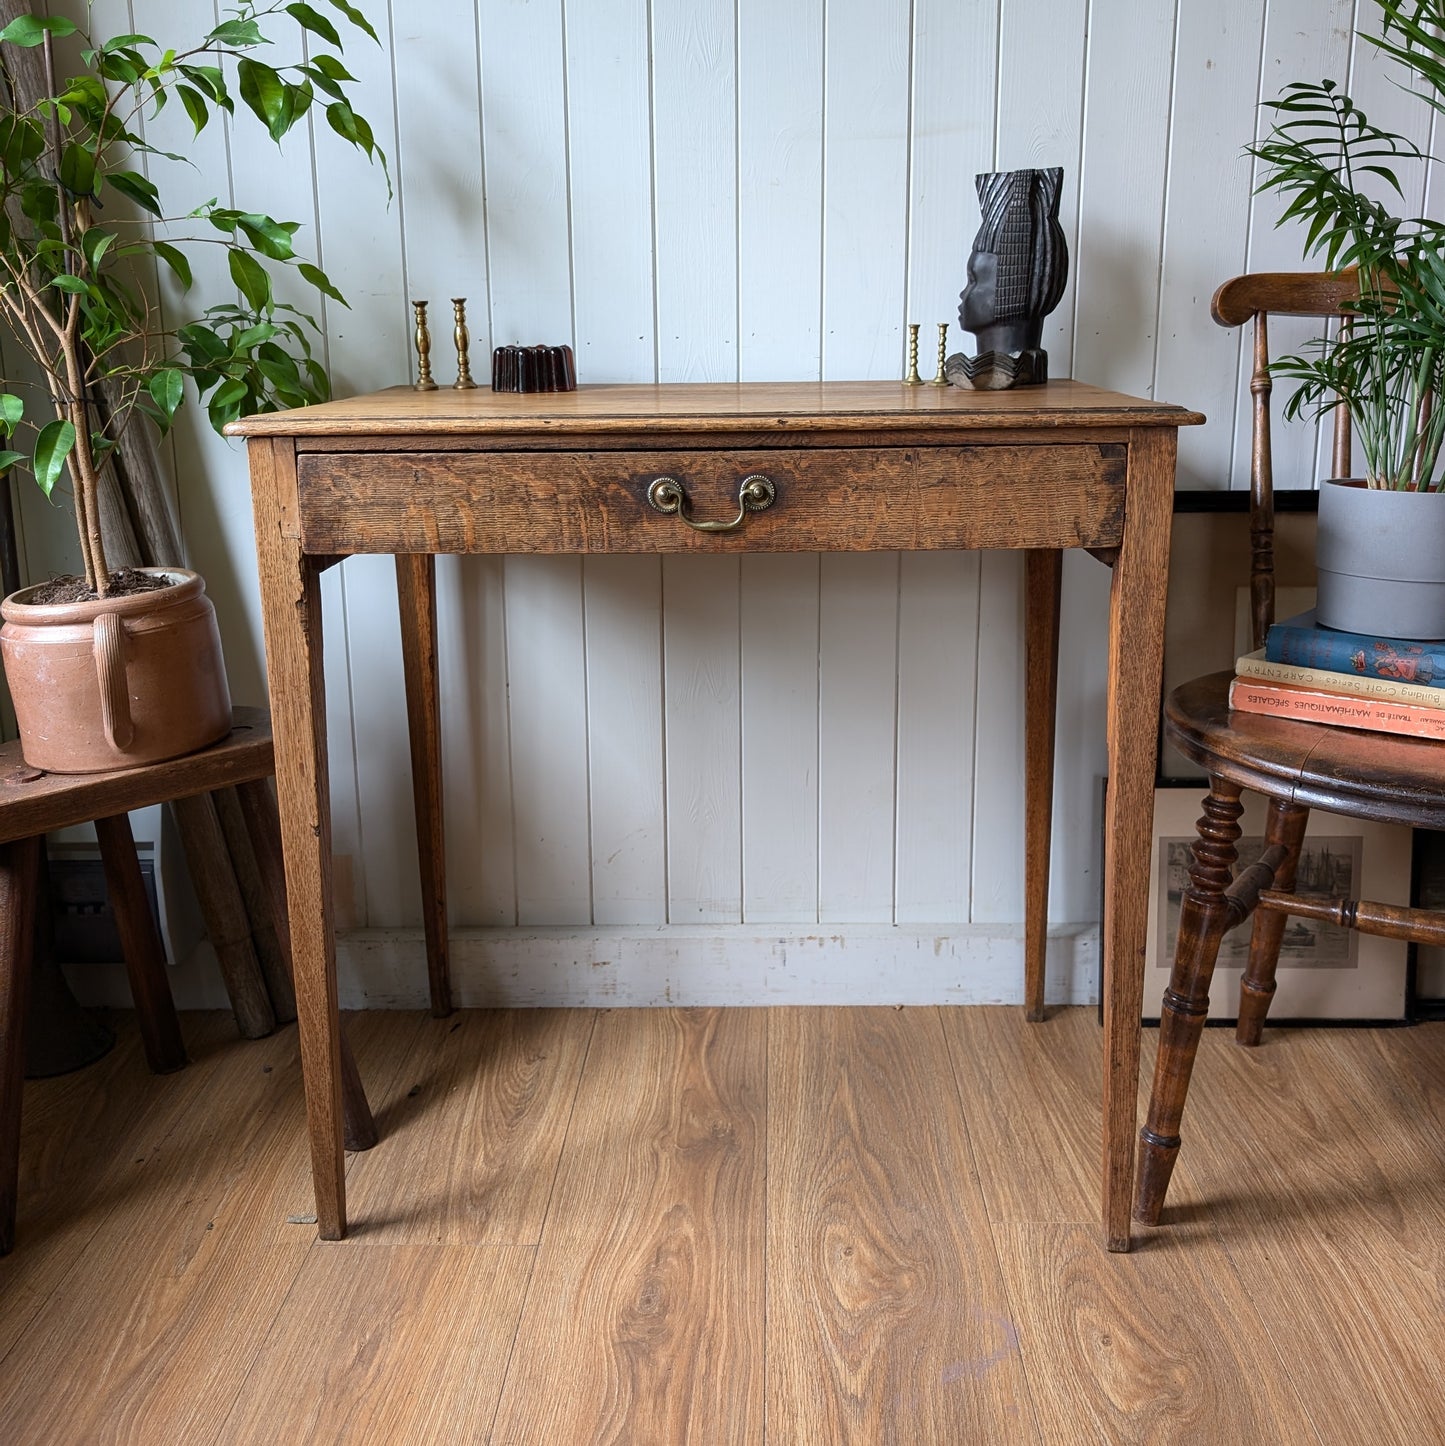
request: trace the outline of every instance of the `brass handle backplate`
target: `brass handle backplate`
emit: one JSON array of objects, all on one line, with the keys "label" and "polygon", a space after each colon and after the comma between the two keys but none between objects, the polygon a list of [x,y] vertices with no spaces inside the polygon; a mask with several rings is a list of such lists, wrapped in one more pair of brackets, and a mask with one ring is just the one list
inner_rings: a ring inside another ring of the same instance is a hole
[{"label": "brass handle backplate", "polygon": [[665,514],[677,514],[691,529],[708,533],[728,532],[741,527],[748,513],[762,511],[771,506],[776,497],[776,487],[772,480],[763,474],[751,474],[742,480],[738,494],[739,511],[737,517],[729,521],[696,521],[689,513],[690,504],[681,483],[677,478],[666,475],[657,477],[648,487],[647,500],[654,509]]}]

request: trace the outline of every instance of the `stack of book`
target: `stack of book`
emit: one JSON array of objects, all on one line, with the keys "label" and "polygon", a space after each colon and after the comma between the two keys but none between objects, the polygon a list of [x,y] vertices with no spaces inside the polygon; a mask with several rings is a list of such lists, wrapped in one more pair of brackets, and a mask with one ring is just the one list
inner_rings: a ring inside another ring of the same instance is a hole
[{"label": "stack of book", "polygon": [[1236,710],[1332,725],[1445,740],[1445,641],[1396,640],[1345,632],[1319,626],[1312,610],[1272,626],[1267,635],[1265,648],[1238,659],[1228,702]]}]

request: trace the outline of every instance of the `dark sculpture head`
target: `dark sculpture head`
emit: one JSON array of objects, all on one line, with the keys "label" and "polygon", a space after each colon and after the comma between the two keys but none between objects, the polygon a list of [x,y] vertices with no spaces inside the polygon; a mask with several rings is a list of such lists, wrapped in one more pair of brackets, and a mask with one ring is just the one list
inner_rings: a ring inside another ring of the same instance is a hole
[{"label": "dark sculpture head", "polygon": [[977,336],[979,356],[992,352],[1013,354],[1040,347],[1043,318],[1059,304],[1067,280],[1067,249],[1058,214],[1063,174],[1062,167],[979,174],[976,179],[982,219],[967,266],[968,283],[960,297],[960,325]]}]

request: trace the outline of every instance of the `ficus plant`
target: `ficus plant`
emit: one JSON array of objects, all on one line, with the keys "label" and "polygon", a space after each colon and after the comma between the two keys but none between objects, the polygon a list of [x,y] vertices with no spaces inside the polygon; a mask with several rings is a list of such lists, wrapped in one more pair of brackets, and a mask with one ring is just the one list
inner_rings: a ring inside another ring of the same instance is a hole
[{"label": "ficus plant", "polygon": [[[320,268],[292,249],[298,224],[214,200],[181,215],[170,211],[146,169],[150,158],[185,160],[146,141],[146,125],[167,104],[181,105],[196,136],[209,124],[258,125],[277,143],[313,112],[349,143],[386,168],[370,127],[351,102],[355,79],[343,63],[343,36],[379,39],[361,11],[345,0],[317,0],[324,8],[281,0],[242,0],[215,28],[184,37],[125,34],[99,40],[70,18],[23,13],[0,30],[0,323],[40,376],[40,386],[0,388],[0,469],[26,468],[47,497],[69,472],[87,586],[98,597],[112,588],[99,519],[98,476],[122,429],[144,414],[164,435],[187,400],[188,378],[217,430],[240,415],[325,400],[329,379],[313,351],[314,319],[276,298],[272,268],[292,268],[317,295],[344,300]],[[196,247],[222,247],[235,293],[183,316],[161,316],[155,278],[168,271],[184,294],[191,291]],[[44,95],[25,94],[17,81],[17,51],[38,49],[44,60]],[[284,36],[297,58],[279,61],[275,43]],[[79,56],[58,80],[56,55]]]},{"label": "ficus plant", "polygon": [[[1397,214],[1392,205],[1408,201],[1398,173],[1402,162],[1424,162],[1424,153],[1406,136],[1375,126],[1334,80],[1291,84],[1270,106],[1276,119],[1268,136],[1249,150],[1264,164],[1258,188],[1287,198],[1280,223],[1297,218],[1307,224],[1305,254],[1319,257],[1328,269],[1356,268],[1360,290],[1337,333],[1317,340],[1308,353],[1276,359],[1271,369],[1299,383],[1285,415],[1318,415],[1347,405],[1372,487],[1438,491],[1445,489],[1441,468],[1445,413],[1440,397],[1445,372],[1445,226],[1427,217]],[[1436,111],[1445,112],[1445,0],[1375,0],[1381,33],[1360,32],[1363,39],[1405,67],[1417,85],[1416,93]]]}]

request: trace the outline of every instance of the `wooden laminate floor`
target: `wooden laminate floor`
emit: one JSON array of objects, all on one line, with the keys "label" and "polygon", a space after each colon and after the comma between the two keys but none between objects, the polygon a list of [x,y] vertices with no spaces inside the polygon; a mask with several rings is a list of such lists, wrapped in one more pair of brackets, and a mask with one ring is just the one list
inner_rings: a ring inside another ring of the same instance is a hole
[{"label": "wooden laminate floor", "polygon": [[149,1077],[129,1019],[114,1054],[82,1074],[27,1086],[19,1247],[0,1264],[0,1443],[473,1442],[665,1446],[1025,1443],[1445,1443],[1445,1026],[1376,1031],[1276,1031],[1253,1053],[1207,1031],[1166,1228],[1147,1232],[1130,1257],[1103,1253],[1096,1234],[1100,1030],[1086,1009],[1028,1027],[1017,1010],[914,1008],[464,1013],[445,1020],[392,1012],[353,1016],[350,1030],[384,1138],[347,1167],[353,1238],[329,1245],[313,1238],[294,1026],[263,1042],[239,1043],[226,1016],[184,1019],[193,1065],[180,1076]]}]

